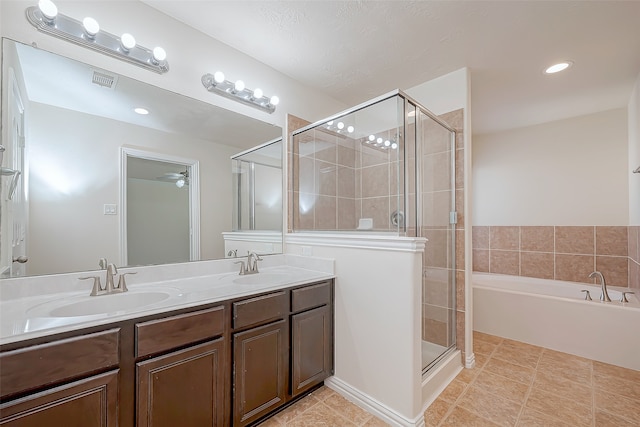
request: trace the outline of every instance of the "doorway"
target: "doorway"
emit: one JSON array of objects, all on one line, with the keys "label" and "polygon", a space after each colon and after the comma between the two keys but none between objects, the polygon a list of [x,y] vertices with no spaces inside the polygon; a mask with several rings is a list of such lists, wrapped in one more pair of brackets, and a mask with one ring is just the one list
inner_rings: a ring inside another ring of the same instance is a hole
[{"label": "doorway", "polygon": [[121,266],[162,264],[200,260],[198,161],[128,148],[122,148],[121,210]]}]

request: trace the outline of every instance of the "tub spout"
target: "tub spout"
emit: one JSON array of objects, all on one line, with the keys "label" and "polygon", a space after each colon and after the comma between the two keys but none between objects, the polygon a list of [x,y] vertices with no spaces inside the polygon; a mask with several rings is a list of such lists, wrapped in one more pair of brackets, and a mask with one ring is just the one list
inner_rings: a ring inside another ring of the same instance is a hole
[{"label": "tub spout", "polygon": [[600,301],[611,302],[611,300],[608,294],[608,293],[604,277],[601,272],[597,271],[593,271],[589,276],[589,278],[599,277],[600,279],[602,292],[600,297]]}]

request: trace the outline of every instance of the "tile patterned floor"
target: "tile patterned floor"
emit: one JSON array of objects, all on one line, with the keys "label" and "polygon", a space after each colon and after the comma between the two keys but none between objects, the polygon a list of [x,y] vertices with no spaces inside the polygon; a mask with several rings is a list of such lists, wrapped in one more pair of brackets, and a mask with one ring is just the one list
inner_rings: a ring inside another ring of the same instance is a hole
[{"label": "tile patterned floor", "polygon": [[536,426],[563,427],[592,426],[613,427],[640,426],[640,371],[631,370],[519,342],[474,332],[474,350],[476,358],[476,368],[462,371],[424,413],[427,427],[454,426]]},{"label": "tile patterned floor", "polygon": [[[438,397],[425,412],[426,427],[483,427],[506,426],[529,427],[621,427],[640,426],[640,371],[631,370],[519,342],[474,332],[474,345],[476,364],[475,369],[464,369]],[[375,427],[387,425],[326,387],[323,387],[260,425],[260,427],[323,427]]]},{"label": "tile patterned floor", "polygon": [[258,426],[260,427],[383,427],[388,425],[345,399],[337,393],[327,387],[322,387]]}]

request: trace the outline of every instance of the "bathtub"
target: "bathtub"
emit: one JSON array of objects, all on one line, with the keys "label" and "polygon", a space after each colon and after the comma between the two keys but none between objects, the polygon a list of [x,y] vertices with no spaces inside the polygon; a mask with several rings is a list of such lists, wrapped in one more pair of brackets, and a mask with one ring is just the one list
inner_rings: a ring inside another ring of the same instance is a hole
[{"label": "bathtub", "polygon": [[[606,303],[599,301],[601,287],[579,283],[514,276],[479,273],[473,273],[473,312],[474,330],[560,351],[640,371],[640,302],[638,289],[635,295],[627,295],[629,303],[620,303],[620,292],[628,288],[608,287],[612,303]],[[589,290],[593,300],[585,301],[583,289]]]}]

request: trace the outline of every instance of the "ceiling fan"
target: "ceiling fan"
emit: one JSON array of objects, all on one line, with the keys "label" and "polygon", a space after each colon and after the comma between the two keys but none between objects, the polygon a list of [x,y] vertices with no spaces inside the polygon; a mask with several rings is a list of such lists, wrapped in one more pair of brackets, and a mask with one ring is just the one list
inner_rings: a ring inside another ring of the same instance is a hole
[{"label": "ceiling fan", "polygon": [[189,174],[188,169],[183,172],[166,172],[161,176],[156,178],[156,180],[168,182],[174,182],[177,187],[180,188],[184,187],[185,185],[189,185]]}]

